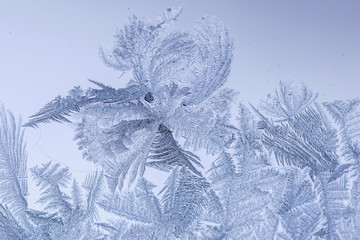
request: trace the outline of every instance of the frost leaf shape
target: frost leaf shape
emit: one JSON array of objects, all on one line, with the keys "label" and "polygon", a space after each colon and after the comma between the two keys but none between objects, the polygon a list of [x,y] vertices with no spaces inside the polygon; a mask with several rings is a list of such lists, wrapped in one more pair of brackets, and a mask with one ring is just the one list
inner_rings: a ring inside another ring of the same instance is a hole
[{"label": "frost leaf shape", "polygon": [[235,166],[229,162],[229,156],[224,155],[215,161],[217,161],[211,169],[210,182],[220,199],[223,210],[222,216],[216,222],[222,227],[219,227],[223,235],[230,239],[234,238],[247,239],[260,239],[265,236],[268,239],[272,239],[272,235],[275,234],[275,228],[278,221],[276,211],[278,201],[276,201],[276,194],[281,193],[282,188],[279,183],[282,177],[274,172],[268,169],[260,162],[243,170],[243,173],[234,173]]},{"label": "frost leaf shape", "polygon": [[[96,204],[102,197],[105,193],[105,189],[104,176],[102,172],[100,174],[97,170],[95,173],[88,174],[83,184],[82,185],[88,192],[86,198],[86,205],[85,216],[92,224],[95,220],[99,220],[99,215]],[[79,204],[73,206],[77,207],[78,205],[82,206]],[[80,200],[77,201],[81,202]]]},{"label": "frost leaf shape", "polygon": [[[210,96],[201,103],[196,106],[192,106],[183,108],[178,108],[171,117],[167,120],[167,124],[172,130],[175,136],[182,136],[185,140],[184,147],[198,150],[203,148],[206,149],[207,154],[213,154],[221,152],[225,148],[229,147],[234,139],[234,135],[237,130],[234,126],[230,124],[230,102],[234,99],[236,92],[230,89],[220,89],[215,93]],[[178,119],[184,119],[187,124],[182,124],[184,123]]]},{"label": "frost leaf shape", "polygon": [[39,186],[42,191],[40,199],[37,201],[42,204],[46,204],[45,210],[53,210],[58,212],[62,216],[66,219],[70,217],[69,215],[72,211],[71,204],[69,201],[70,197],[60,190],[60,187],[67,187],[67,185],[70,180],[71,175],[68,168],[60,168],[60,164],[51,164],[51,162],[42,165],[42,167],[36,166],[30,170],[36,182],[37,186]]},{"label": "frost leaf shape", "polygon": [[276,126],[267,119],[254,108],[255,111],[261,116],[262,120],[258,123],[258,127],[264,130],[264,138],[263,142],[268,148],[274,152],[275,156],[279,163],[297,166],[301,168],[308,167],[312,168],[315,172],[326,169],[333,170],[335,169],[338,163],[336,153],[334,150],[336,149],[336,133],[333,129],[329,129],[327,124],[320,112],[310,107],[308,109],[294,116],[294,118],[287,123],[282,123]]},{"label": "frost leaf shape", "polygon": [[308,175],[308,170],[291,169],[287,171],[286,184],[285,190],[283,196],[282,204],[279,210],[279,213],[282,219],[283,225],[287,232],[287,233],[291,235],[291,239],[310,239],[316,232],[320,230],[322,217],[321,216],[322,211],[317,201],[315,192],[313,191],[311,182]]},{"label": "frost leaf shape", "polygon": [[356,161],[358,162],[360,158],[360,113],[359,109],[360,103],[360,99],[354,99],[346,102],[342,101],[336,101],[328,103],[324,103],[324,105],[336,122],[340,125],[341,129],[340,133],[342,138],[341,137],[342,147],[342,151],[348,160]]},{"label": "frost leaf shape", "polygon": [[82,193],[80,187],[77,182],[75,178],[73,181],[71,195],[73,201],[72,206],[73,204],[73,208],[77,209],[81,209],[83,208],[82,197]]},{"label": "frost leaf shape", "polygon": [[158,132],[152,144],[152,148],[150,150],[148,158],[156,161],[147,162],[146,165],[152,167],[165,171],[169,171],[178,166],[185,166],[196,174],[201,176],[201,173],[194,167],[192,163],[194,163],[198,166],[203,168],[198,157],[194,154],[188,151],[182,150],[177,143],[173,137],[171,131],[167,129],[164,125],[159,125]]},{"label": "frost leaf shape", "polygon": [[[189,33],[174,32],[163,38],[158,45],[154,50],[154,55],[153,55],[149,64],[149,83],[152,89],[161,88],[161,86],[168,85],[172,82],[181,86],[180,78],[187,78],[191,77],[191,73],[189,70],[192,66],[191,64],[194,58],[194,51],[196,51],[196,44]],[[190,87],[187,84],[186,87]]]},{"label": "frost leaf shape", "polygon": [[23,229],[18,223],[18,222],[12,214],[9,209],[0,204],[0,237],[3,239],[15,240],[22,239],[27,239],[30,237],[26,234],[25,229]]},{"label": "frost leaf shape", "polygon": [[80,188],[75,181],[73,182],[72,193],[72,198],[65,194],[61,188],[66,188],[70,180],[70,174],[68,168],[60,168],[59,164],[52,164],[49,162],[39,167],[37,166],[31,169],[33,175],[38,186],[43,190],[40,198],[38,202],[45,205],[46,212],[28,209],[26,213],[34,224],[35,231],[38,235],[43,237],[47,236],[51,239],[94,239],[102,235],[94,229],[94,221],[98,218],[98,213],[95,204],[103,193],[104,182],[102,174],[96,173],[88,175],[83,185],[87,191],[85,205],[82,197]]},{"label": "frost leaf shape", "polygon": [[[340,236],[344,239],[350,239],[355,237],[353,236],[359,236],[360,223],[359,219],[360,205],[360,169],[359,165],[360,159],[360,112],[359,110],[360,102],[359,98],[347,101],[336,101],[324,103],[324,105],[340,128],[341,150],[342,154],[347,161],[351,163],[351,167],[344,170],[354,177],[354,181],[351,188],[350,206],[353,208],[353,212],[349,218],[341,219],[338,225],[338,231]],[[342,175],[343,171],[340,171],[349,164],[343,164],[341,169],[339,165],[339,174],[334,176]],[[329,177],[329,181],[335,177]]]},{"label": "frost leaf shape", "polygon": [[271,116],[275,118],[280,121],[286,120],[293,117],[311,105],[317,97],[318,95],[317,93],[313,93],[304,83],[295,81],[280,81],[280,89],[276,91],[275,96],[270,94],[268,95],[268,99],[264,102],[262,102],[261,108],[265,111]]},{"label": "frost leaf shape", "polygon": [[[76,130],[76,138],[80,149],[83,150],[83,156],[89,160],[100,165],[104,170],[107,181],[110,191],[114,192],[122,189],[125,180],[130,184],[134,182],[137,176],[143,175],[146,159],[152,142],[155,136],[158,125],[156,120],[142,104],[136,103],[130,103],[124,106],[123,105],[99,104],[92,106],[88,106],[81,111],[82,119]],[[137,150],[144,149],[139,153]],[[102,111],[98,111],[100,107]]]},{"label": "frost leaf shape", "polygon": [[151,189],[155,186],[143,178],[140,178],[135,187],[130,191],[124,191],[120,194],[116,193],[115,195],[106,195],[98,204],[106,211],[116,215],[118,218],[109,220],[109,223],[99,223],[98,225],[107,232],[110,239],[154,239],[155,236],[162,239],[167,239],[163,230],[163,215],[159,200],[155,196]]},{"label": "frost leaf shape", "polygon": [[145,86],[155,93],[164,86],[170,86],[173,82],[181,87],[186,87],[190,89],[190,93],[188,97],[184,99],[184,103],[189,106],[200,103],[224,84],[229,74],[232,57],[233,43],[224,24],[216,18],[203,18],[198,24],[192,33],[185,33],[177,32],[171,33],[164,37],[161,28],[152,25],[148,25],[134,16],[127,25],[116,35],[117,40],[117,45],[110,54],[102,50],[101,54],[104,58],[107,65],[119,70],[123,71],[132,69],[135,82]]},{"label": "frost leaf shape", "polygon": [[164,227],[176,237],[182,236],[193,221],[201,216],[207,204],[207,202],[205,194],[209,186],[205,179],[195,174],[186,167],[176,167],[168,178],[163,189],[161,190],[160,194],[163,193],[161,202],[163,206],[163,213],[165,218]]},{"label": "frost leaf shape", "polygon": [[[220,199],[228,199],[231,195],[230,191],[232,178],[234,178],[236,173],[235,170],[235,166],[232,161],[231,157],[228,153],[224,152],[222,152],[218,157],[212,164],[211,167],[208,172],[208,178],[211,184],[215,187],[215,192],[216,190],[218,191],[218,195]],[[229,211],[228,207],[225,203],[225,211]],[[217,186],[219,184],[222,186]]]},{"label": "frost leaf shape", "polygon": [[162,221],[162,213],[159,201],[152,193],[152,188],[155,186],[143,178],[138,180],[136,187],[131,191],[124,191],[120,194],[111,195],[107,195],[98,203],[102,208],[107,211],[115,214],[124,218],[131,223],[135,222],[141,224],[160,224]]},{"label": "frost leaf shape", "polygon": [[[2,107],[0,111],[0,190],[0,204],[4,205],[4,214],[6,215],[10,214],[22,227],[29,228],[30,226],[25,214],[27,207],[26,195],[28,194],[27,183],[27,155],[25,149],[25,144],[23,139],[24,135],[24,132],[21,128],[21,120],[16,122],[15,118],[11,112]],[[7,210],[10,213],[5,213]]]},{"label": "frost leaf shape", "polygon": [[273,240],[279,220],[276,213],[280,200],[278,195],[282,193],[283,185],[278,183],[283,181],[284,177],[276,171],[271,168],[260,144],[261,139],[254,120],[249,110],[243,104],[239,104],[239,114],[237,118],[239,131],[236,132],[234,148],[234,154],[223,153],[214,161],[208,173],[208,177],[211,184],[220,199],[223,210],[222,214],[216,222],[222,226],[218,228],[224,238],[257,239],[265,238]]},{"label": "frost leaf shape", "polygon": [[[158,23],[154,24],[146,24],[144,21],[140,20],[135,16],[129,17],[129,24],[124,26],[115,36],[117,39],[117,46],[111,51],[104,51],[101,47],[100,51],[100,55],[103,59],[106,65],[120,71],[132,70],[136,80],[143,84],[144,84],[149,80],[145,76],[148,67],[153,63],[149,64],[149,59],[157,57],[152,57],[153,51],[157,49],[156,44],[159,44],[159,35],[170,23],[177,20],[183,8],[181,7],[174,7],[166,9],[160,18]],[[167,49],[171,50],[174,48],[169,48]],[[162,58],[166,60],[166,57]]]},{"label": "frost leaf shape", "polygon": [[126,88],[120,89],[115,89],[98,82],[92,80],[88,80],[100,87],[100,89],[96,89],[90,88],[86,91],[84,91],[78,86],[69,91],[68,96],[64,98],[58,96],[51,102],[47,104],[37,113],[31,116],[30,119],[24,126],[35,127],[41,123],[46,123],[51,121],[62,122],[72,122],[67,118],[74,112],[79,112],[81,108],[85,106],[90,104],[99,102],[110,103],[126,103],[138,98],[143,95],[148,91],[144,87],[137,85],[132,85]]},{"label": "frost leaf shape", "polygon": [[322,229],[319,230],[316,235],[322,235],[328,239],[340,239],[339,233],[337,228],[339,221],[343,218],[348,218],[351,214],[352,211],[347,204],[349,197],[349,182],[346,176],[342,176],[332,181],[328,181],[332,174],[329,172],[321,172],[316,179],[315,183],[315,187],[318,196],[320,200],[320,204],[322,211],[322,215],[324,218]]},{"label": "frost leaf shape", "polygon": [[229,74],[232,57],[233,43],[224,24],[214,17],[207,17],[202,19],[194,31],[195,39],[198,49],[197,53],[198,55],[195,59],[193,71],[195,78],[189,79],[192,94],[189,97],[185,102],[186,105],[197,104],[201,102],[214,92],[225,83]]}]

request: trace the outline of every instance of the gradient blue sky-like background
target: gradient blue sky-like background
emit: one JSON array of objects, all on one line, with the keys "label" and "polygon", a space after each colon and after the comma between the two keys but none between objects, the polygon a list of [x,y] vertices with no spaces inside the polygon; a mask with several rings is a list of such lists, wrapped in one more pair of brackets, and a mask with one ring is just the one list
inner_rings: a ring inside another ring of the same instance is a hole
[{"label": "gradient blue sky-like background", "polygon": [[[360,97],[360,0],[304,0],[300,1],[280,0],[232,0],[212,1],[198,0],[168,1],[112,0],[104,1],[84,0],[70,1],[38,0],[30,1],[0,1],[0,101],[16,114],[21,114],[24,120],[58,95],[65,95],[73,86],[79,85],[86,89],[91,85],[86,79],[92,79],[116,87],[122,86],[128,79],[119,77],[121,73],[106,67],[98,56],[99,47],[111,48],[116,40],[112,37],[127,21],[128,17],[134,14],[149,19],[155,19],[166,7],[183,5],[183,12],[176,25],[184,30],[190,30],[194,23],[204,15],[216,15],[226,23],[235,42],[234,56],[231,73],[226,86],[237,89],[240,93],[239,100],[256,104],[274,90],[281,79],[303,80],[309,87],[319,92],[320,101],[327,101]],[[72,141],[73,133],[69,126],[55,123],[41,126],[37,129],[27,129],[29,160],[29,167],[51,160],[70,167],[70,171],[81,178],[93,168],[92,164],[81,159],[81,152],[77,150],[76,143]]]}]

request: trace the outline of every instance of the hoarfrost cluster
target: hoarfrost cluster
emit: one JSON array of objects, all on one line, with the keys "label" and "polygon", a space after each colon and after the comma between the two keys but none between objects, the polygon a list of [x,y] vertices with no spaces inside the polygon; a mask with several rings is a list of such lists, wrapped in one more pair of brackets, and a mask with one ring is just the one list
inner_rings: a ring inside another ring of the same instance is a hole
[{"label": "hoarfrost cluster", "polygon": [[[58,97],[46,105],[23,125],[7,110],[1,109],[0,117],[0,239],[6,239],[205,239],[357,239],[360,235],[360,99],[318,103],[317,94],[300,82],[280,82],[279,88],[258,106],[239,102],[235,123],[230,120],[230,105],[235,99],[236,91],[223,87],[229,74],[234,44],[225,25],[215,17],[202,18],[190,32],[172,31],[172,25],[181,12],[181,8],[169,8],[157,22],[146,22],[134,16],[116,35],[117,43],[112,50],[99,50],[106,65],[122,72],[131,71],[132,77],[125,88],[116,89],[94,80],[95,87],[85,90],[78,86],[69,91],[66,97]],[[88,175],[81,185],[72,176],[68,168],[49,162],[27,169],[27,157],[23,127],[33,127],[55,121],[75,125],[75,139],[85,159],[98,166],[98,170]],[[169,173],[158,195],[154,193],[154,184],[143,176],[148,167]],[[38,201],[43,207],[42,211],[32,209],[27,203],[29,172],[41,193]],[[207,153],[216,157],[208,169],[200,163],[208,160],[195,155],[198,149],[205,149]],[[108,212],[108,218],[101,217],[100,210]]]}]

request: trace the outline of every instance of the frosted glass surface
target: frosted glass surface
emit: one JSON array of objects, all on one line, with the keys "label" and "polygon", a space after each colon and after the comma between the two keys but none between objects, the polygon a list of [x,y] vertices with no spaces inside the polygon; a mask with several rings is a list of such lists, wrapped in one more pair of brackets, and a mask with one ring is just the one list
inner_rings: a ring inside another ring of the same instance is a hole
[{"label": "frosted glass surface", "polygon": [[360,60],[359,1],[234,1],[130,1],[23,1],[4,1],[0,3],[0,101],[4,106],[0,112],[0,239],[356,239],[360,234],[360,170],[359,166],[360,112]]}]

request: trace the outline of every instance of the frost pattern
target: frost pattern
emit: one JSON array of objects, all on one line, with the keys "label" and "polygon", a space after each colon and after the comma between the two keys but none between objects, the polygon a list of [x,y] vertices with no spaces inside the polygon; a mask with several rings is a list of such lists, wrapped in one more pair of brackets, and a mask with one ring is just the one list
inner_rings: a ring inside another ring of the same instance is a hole
[{"label": "frost pattern", "polygon": [[[99,170],[89,174],[81,185],[72,176],[68,168],[49,162],[27,169],[27,154],[21,121],[17,121],[11,112],[2,108],[0,112],[0,239],[173,239],[299,239],[357,239],[360,234],[360,144],[360,99],[319,103],[316,94],[303,83],[281,81],[279,88],[258,106],[239,103],[235,122],[231,122],[230,107],[237,92],[223,87],[229,74],[232,57],[233,43],[224,24],[215,17],[202,18],[191,32],[173,31],[171,27],[181,13],[181,8],[168,8],[157,21],[146,22],[134,16],[116,35],[117,43],[111,51],[100,49],[100,54],[106,65],[120,71],[131,71],[133,76],[124,88],[116,89],[99,82],[90,80],[97,87],[85,90],[75,86],[65,97],[57,97],[34,114],[23,126],[33,127],[54,121],[75,124],[75,140],[85,159],[97,165]],[[144,173],[149,167],[166,172],[168,177],[157,194],[152,179],[145,179]],[[38,202],[43,209],[35,209],[28,205],[28,170],[40,191]],[[203,159],[195,154],[201,149],[216,157],[209,167],[204,169]]]}]

